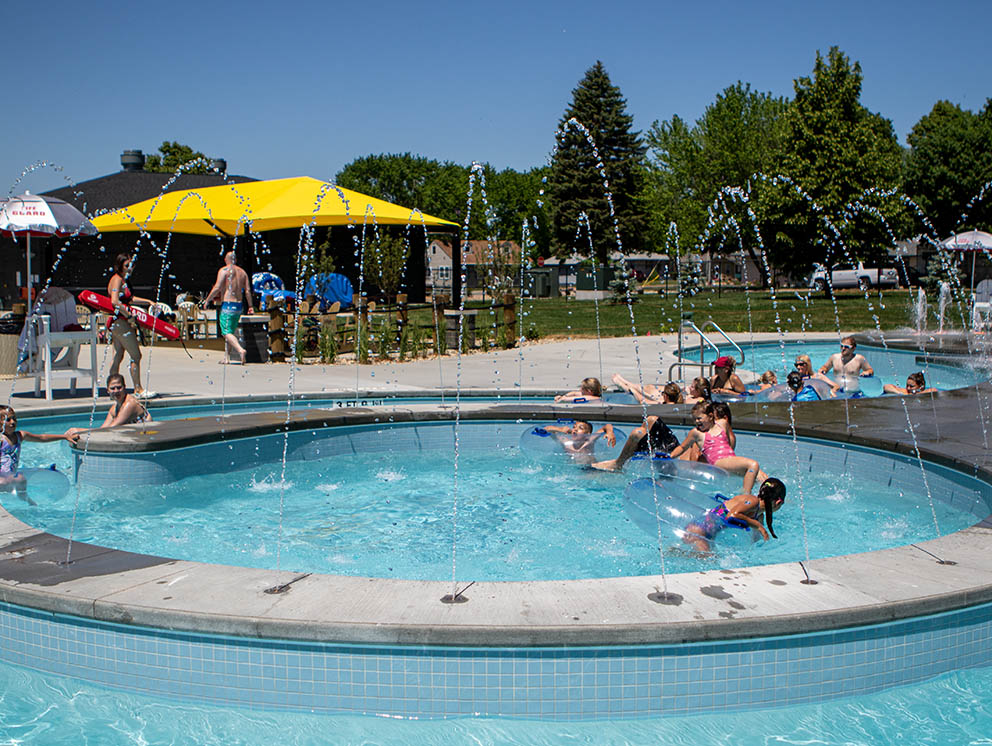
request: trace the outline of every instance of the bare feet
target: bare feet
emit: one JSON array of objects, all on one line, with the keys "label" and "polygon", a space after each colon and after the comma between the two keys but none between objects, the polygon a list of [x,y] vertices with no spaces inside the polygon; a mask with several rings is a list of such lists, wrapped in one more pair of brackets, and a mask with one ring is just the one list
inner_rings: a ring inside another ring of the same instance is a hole
[{"label": "bare feet", "polygon": [[591,464],[592,468],[605,471],[615,472],[620,470],[617,468],[616,459],[612,459]]}]

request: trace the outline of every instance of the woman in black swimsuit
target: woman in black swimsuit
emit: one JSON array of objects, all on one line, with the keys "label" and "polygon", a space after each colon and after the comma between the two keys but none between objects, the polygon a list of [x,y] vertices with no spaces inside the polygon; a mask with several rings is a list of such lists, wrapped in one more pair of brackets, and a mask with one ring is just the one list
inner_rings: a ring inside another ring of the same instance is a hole
[{"label": "woman in black swimsuit", "polygon": [[126,351],[131,361],[129,367],[135,394],[138,398],[151,398],[143,388],[140,378],[140,367],[141,355],[136,324],[127,305],[137,302],[150,305],[151,301],[133,295],[127,283],[133,260],[129,254],[124,253],[117,255],[114,264],[115,272],[108,284],[108,295],[115,312],[108,324],[115,353],[109,370],[112,375],[118,373]]}]

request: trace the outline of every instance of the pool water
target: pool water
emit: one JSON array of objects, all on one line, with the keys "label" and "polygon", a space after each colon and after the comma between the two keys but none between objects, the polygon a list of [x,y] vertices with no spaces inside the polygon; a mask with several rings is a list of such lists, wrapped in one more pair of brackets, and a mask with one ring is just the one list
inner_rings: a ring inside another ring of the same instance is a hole
[{"label": "pool water", "polygon": [[331,716],[300,713],[254,711],[177,702],[113,691],[75,680],[43,675],[12,665],[0,664],[0,741],[11,744],[36,743],[48,746],[163,744],[269,745],[306,746],[321,744],[421,744],[425,746],[450,746],[454,744],[522,744],[536,746],[566,744],[641,744],[655,746],[713,744],[752,746],[779,744],[869,746],[892,744],[989,744],[992,740],[992,669],[984,668],[955,672],[924,683],[857,697],[786,708],[622,721],[556,722],[484,718],[418,721],[360,715]]},{"label": "pool water", "polygon": [[[417,452],[367,451],[288,461],[282,483],[282,435],[257,438],[254,451],[274,460],[243,468],[215,459],[220,473],[184,477],[168,485],[81,489],[75,517],[75,489],[63,499],[34,506],[9,498],[3,505],[21,520],[51,533],[104,546],[167,557],[259,568],[274,567],[277,551],[283,570],[411,579],[435,579],[450,576],[454,488],[453,429],[450,423],[419,424],[407,438],[436,446]],[[461,424],[462,451],[458,470],[457,563],[459,577],[477,580],[549,580],[658,574],[658,532],[644,530],[630,520],[624,504],[624,490],[635,476],[587,470],[563,460],[523,453],[517,443],[532,424],[507,422]],[[895,462],[879,451],[870,456],[889,464],[869,474],[815,467],[823,453],[844,453],[843,449],[777,437],[741,433],[737,450],[759,459],[767,473],[783,477],[791,497],[775,517],[776,540],[751,546],[718,541],[714,557],[688,556],[672,533],[665,533],[666,569],[673,572],[785,562],[806,559],[799,493],[804,495],[810,558],[875,550],[932,538],[937,534],[917,463]],[[952,487],[967,497],[955,506],[933,501],[941,534],[974,525],[977,515],[959,506],[983,505],[977,486],[966,482]],[[379,426],[329,431],[353,444],[397,442],[397,431]],[[68,449],[64,445],[46,444],[25,451],[25,466],[57,461],[68,471]],[[948,479],[928,469],[930,489],[943,489]],[[728,493],[740,486],[736,477],[724,488]],[[191,448],[189,459],[208,458]]]},{"label": "pool water", "polygon": [[[914,352],[859,345],[856,352],[863,354],[874,370],[874,376],[862,380],[862,390],[869,396],[881,395],[883,383],[889,383],[904,386],[908,374],[919,371],[923,371],[928,385],[944,390],[966,387],[988,378],[987,371],[976,367],[960,367],[930,362]],[[797,354],[809,354],[815,370],[819,370],[831,355],[840,351],[838,341],[827,342],[804,342],[758,343],[742,345],[746,359],[739,367],[760,374],[767,370],[775,371],[780,383],[784,383],[786,375],[792,370]],[[725,347],[718,353],[706,348],[704,358],[706,362],[712,362],[718,355],[731,355],[738,358],[740,354],[735,349]],[[699,360],[699,347],[682,351],[684,358],[691,361]]]}]

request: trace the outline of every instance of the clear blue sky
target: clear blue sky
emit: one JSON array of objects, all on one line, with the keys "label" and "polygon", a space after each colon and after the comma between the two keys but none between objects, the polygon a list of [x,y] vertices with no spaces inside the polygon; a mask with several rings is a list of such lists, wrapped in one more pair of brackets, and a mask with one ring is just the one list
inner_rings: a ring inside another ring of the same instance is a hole
[{"label": "clear blue sky", "polygon": [[254,2],[54,2],[17,4],[4,18],[5,83],[0,191],[7,193],[25,167],[42,159],[64,167],[61,174],[43,168],[13,187],[38,191],[119,171],[119,152],[130,147],[154,153],[163,140],[177,140],[228,162],[229,172],[261,178],[306,175],[330,180],[348,161],[365,154],[407,152],[467,164],[475,160],[523,170],[546,162],[558,122],[584,72],[599,58],[626,98],[638,130],[676,114],[694,122],[719,91],[741,79],[757,90],[792,96],[794,78],[810,74],[816,53],[835,45],[863,66],[863,104],[892,120],[900,141],[937,100],[944,98],[977,112],[992,93],[989,32],[992,28],[992,4],[985,0],[931,2],[782,0],[747,2],[554,2],[507,0],[500,2]]}]

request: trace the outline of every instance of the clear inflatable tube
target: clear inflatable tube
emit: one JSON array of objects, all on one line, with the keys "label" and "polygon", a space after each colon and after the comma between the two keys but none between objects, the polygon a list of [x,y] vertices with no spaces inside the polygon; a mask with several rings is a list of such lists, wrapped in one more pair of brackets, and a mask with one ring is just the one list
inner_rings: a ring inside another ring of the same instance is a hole
[{"label": "clear inflatable tube", "polygon": [[519,446],[521,453],[527,457],[541,462],[590,464],[599,461],[614,459],[618,456],[626,438],[626,433],[614,426],[616,445],[612,447],[608,445],[604,434],[595,432],[602,426],[592,422],[593,435],[556,432],[546,428],[551,427],[572,427],[576,421],[571,419],[560,419],[555,422],[528,427],[520,436]]},{"label": "clear inflatable tube", "polygon": [[57,501],[66,495],[70,488],[70,482],[67,476],[57,470],[53,466],[45,468],[24,468],[19,470],[27,479],[27,495],[31,501],[41,504]]},{"label": "clear inflatable tube", "polygon": [[715,516],[711,512],[726,500],[728,496],[718,493],[703,493],[696,491],[679,489],[683,486],[676,480],[641,478],[630,483],[624,491],[624,509],[631,521],[650,535],[657,536],[660,527],[663,535],[668,535],[683,543],[687,536],[694,538],[686,529],[690,524],[703,525],[707,524],[718,525],[718,530],[705,538],[710,542],[717,542],[720,546],[734,549],[749,548],[760,538],[758,532],[742,521]]}]

